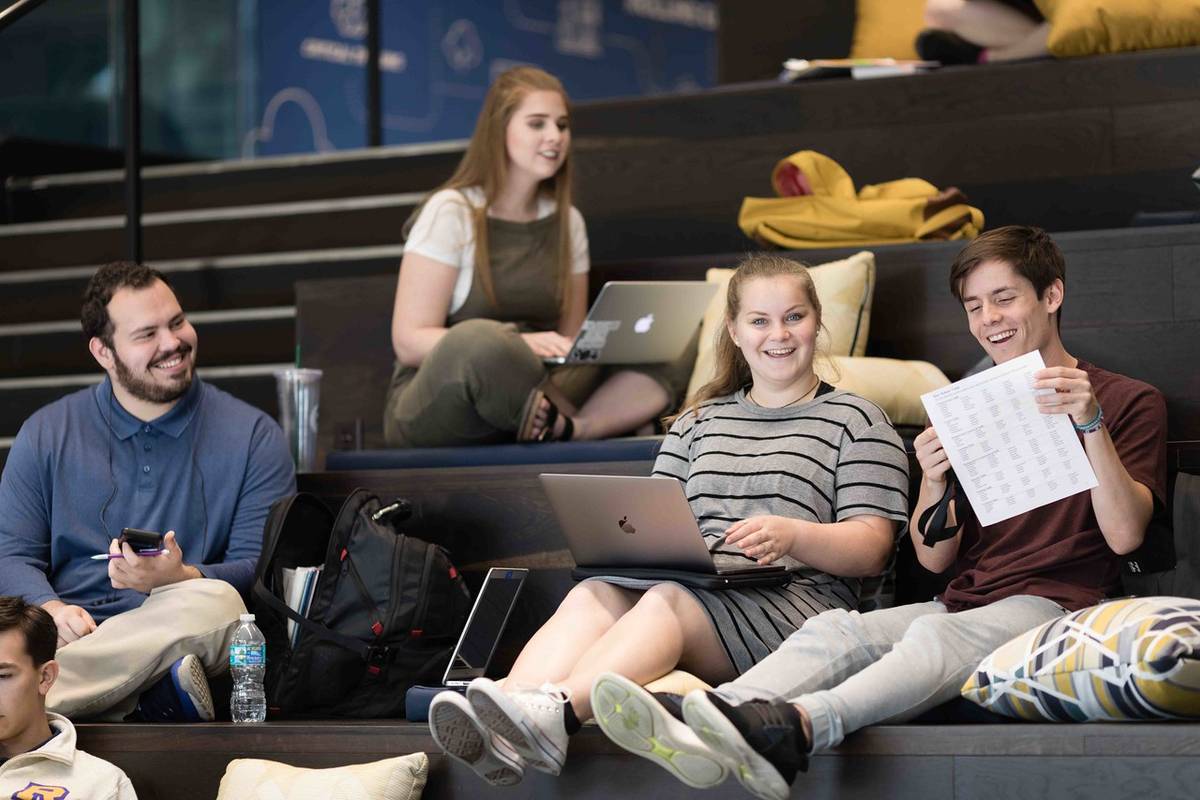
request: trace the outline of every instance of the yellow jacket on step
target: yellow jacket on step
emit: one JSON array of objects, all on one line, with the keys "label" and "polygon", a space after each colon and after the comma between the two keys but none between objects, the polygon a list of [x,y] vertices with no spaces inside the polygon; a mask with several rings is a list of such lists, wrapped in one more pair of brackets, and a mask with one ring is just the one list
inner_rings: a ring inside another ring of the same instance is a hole
[{"label": "yellow jacket on step", "polygon": [[751,238],[789,249],[861,246],[902,242],[975,238],[984,226],[982,211],[966,204],[966,198],[956,187],[940,190],[922,179],[908,178],[866,186],[856,192],[852,178],[836,161],[815,151],[800,151],[781,161],[773,170],[772,181],[779,198],[744,198],[739,214],[738,225]]}]

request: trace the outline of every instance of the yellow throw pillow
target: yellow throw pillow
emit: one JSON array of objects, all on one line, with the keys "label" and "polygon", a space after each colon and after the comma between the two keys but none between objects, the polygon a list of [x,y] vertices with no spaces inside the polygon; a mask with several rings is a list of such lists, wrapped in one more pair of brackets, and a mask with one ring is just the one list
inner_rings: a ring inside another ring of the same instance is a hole
[{"label": "yellow throw pillow", "polygon": [[1200,0],[1038,0],[1037,4],[1051,24],[1047,45],[1052,54],[1059,57],[1069,57],[1137,50],[1194,46],[1200,43]]},{"label": "yellow throw pillow", "polygon": [[963,697],[994,712],[1026,720],[1071,721],[1116,721],[1158,719],[1200,719],[1200,600],[1174,597],[1145,597],[1109,601],[1050,621],[1008,642],[986,657],[960,691]]},{"label": "yellow throw pillow", "polygon": [[[866,348],[875,278],[875,262],[872,252],[863,251],[849,258],[811,267],[810,272],[822,306],[823,324],[829,333],[822,332],[819,346],[827,346],[829,355],[862,355]],[[718,284],[718,288],[705,314],[701,329],[699,349],[687,392],[689,398],[705,383],[712,379],[715,371],[714,352],[716,333],[724,323],[726,291],[734,269],[715,268],[707,270],[706,281]]]},{"label": "yellow throw pillow", "polygon": [[306,769],[268,760],[254,759],[237,759],[230,762],[221,781],[217,800],[251,800],[255,798],[270,798],[274,800],[362,800],[367,797],[376,800],[419,800],[426,782],[428,770],[428,757],[422,752],[368,763],[323,769]]},{"label": "yellow throw pillow", "polygon": [[879,58],[916,59],[915,38],[923,26],[924,9],[926,0],[857,0],[856,15],[850,58]]},{"label": "yellow throw pillow", "polygon": [[829,359],[817,359],[814,368],[819,377],[838,388],[852,392],[873,402],[886,412],[893,425],[925,427],[929,422],[920,395],[949,384],[949,378],[937,367],[929,362],[867,357],[834,356]]}]

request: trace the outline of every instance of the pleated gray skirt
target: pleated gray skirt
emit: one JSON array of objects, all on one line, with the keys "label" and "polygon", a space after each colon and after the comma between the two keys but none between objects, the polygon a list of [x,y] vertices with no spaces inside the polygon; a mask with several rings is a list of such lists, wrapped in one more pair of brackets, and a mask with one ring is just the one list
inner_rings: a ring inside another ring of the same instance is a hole
[{"label": "pleated gray skirt", "polygon": [[[849,610],[856,608],[857,599],[855,591],[843,581],[826,577],[825,583],[805,578],[797,578],[782,586],[717,590],[707,590],[679,585],[697,598],[709,617],[726,652],[739,674],[744,673],[776,649],[810,617],[835,608]],[[627,578],[615,576],[600,576],[588,578],[643,592],[660,581]]]}]

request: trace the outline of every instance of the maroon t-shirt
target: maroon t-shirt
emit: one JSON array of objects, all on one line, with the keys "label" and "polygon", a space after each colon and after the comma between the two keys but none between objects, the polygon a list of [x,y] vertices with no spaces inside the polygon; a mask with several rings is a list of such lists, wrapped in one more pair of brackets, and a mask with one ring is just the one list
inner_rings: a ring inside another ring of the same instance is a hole
[{"label": "maroon t-shirt", "polygon": [[[972,511],[958,506],[963,525],[954,578],[940,597],[951,612],[982,606],[1013,595],[1033,595],[1048,598],[1073,611],[1095,604],[1111,594],[1119,585],[1119,560],[1104,539],[1092,508],[1091,491],[1085,491],[993,525],[982,527]],[[1149,488],[1160,507],[1165,506],[1166,466],[1166,407],[1162,395],[1149,384],[1098,368],[1081,360],[1077,367],[1086,371],[1104,413],[1105,423],[1122,463],[1131,478]]]}]

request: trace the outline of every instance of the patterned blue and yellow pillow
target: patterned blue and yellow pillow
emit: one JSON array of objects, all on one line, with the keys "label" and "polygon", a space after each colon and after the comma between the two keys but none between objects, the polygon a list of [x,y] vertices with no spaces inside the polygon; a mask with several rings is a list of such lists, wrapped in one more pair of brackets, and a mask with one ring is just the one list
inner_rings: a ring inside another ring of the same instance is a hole
[{"label": "patterned blue and yellow pillow", "polygon": [[1048,622],[1006,643],[985,658],[963,687],[961,696],[994,712],[1026,720],[1073,721],[1111,721],[1200,718],[1200,600],[1171,597],[1149,597],[1109,601]]}]

